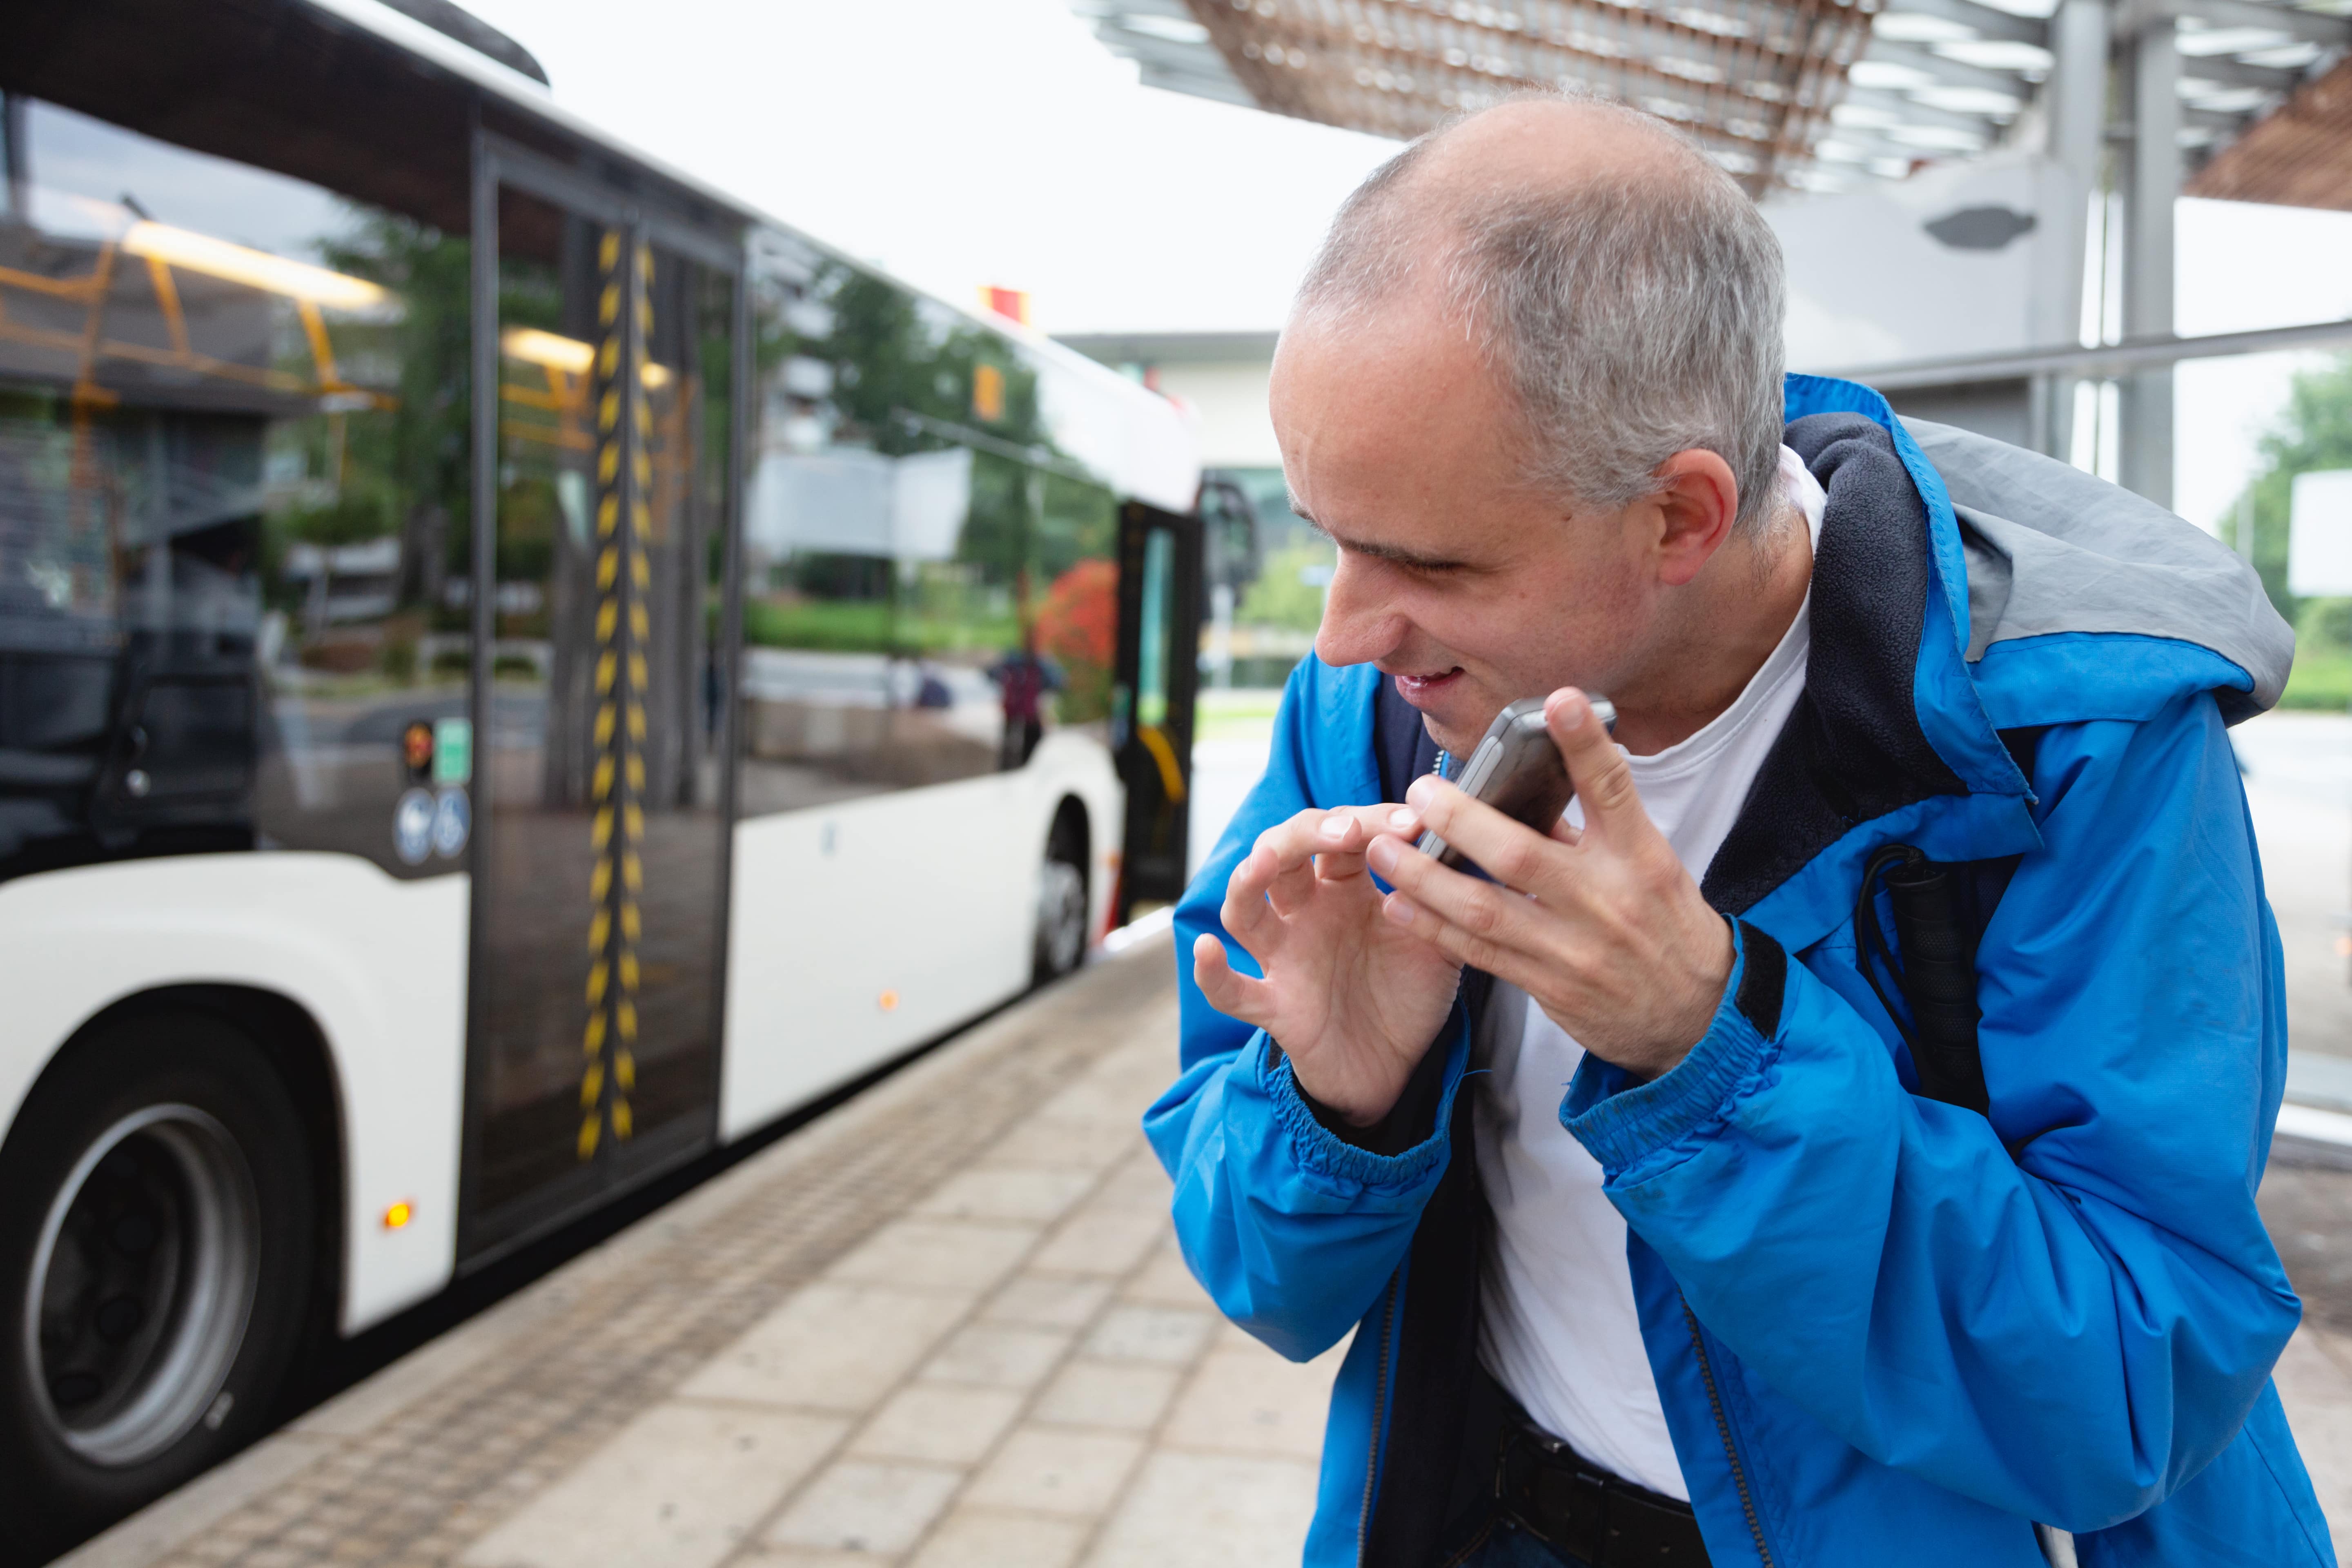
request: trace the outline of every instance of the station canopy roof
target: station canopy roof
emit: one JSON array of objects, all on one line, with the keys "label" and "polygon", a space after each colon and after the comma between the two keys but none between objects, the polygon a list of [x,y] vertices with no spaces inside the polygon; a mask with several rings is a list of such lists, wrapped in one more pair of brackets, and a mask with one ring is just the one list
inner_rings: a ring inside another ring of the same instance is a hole
[{"label": "station canopy roof", "polygon": [[[1834,191],[1872,176],[1902,179],[1927,163],[1977,154],[2001,143],[2032,103],[2053,64],[2046,18],[2053,0],[1067,0],[1113,52],[1137,59],[1145,84],[1402,140],[1525,87],[1578,82],[1681,122],[1757,195],[1776,187]],[[2190,194],[2352,208],[2352,60],[2337,65],[2352,44],[2352,0],[2318,0],[2308,7],[2243,0],[2126,0],[2122,9],[2176,15]],[[2333,172],[2312,177],[2314,158]]]}]

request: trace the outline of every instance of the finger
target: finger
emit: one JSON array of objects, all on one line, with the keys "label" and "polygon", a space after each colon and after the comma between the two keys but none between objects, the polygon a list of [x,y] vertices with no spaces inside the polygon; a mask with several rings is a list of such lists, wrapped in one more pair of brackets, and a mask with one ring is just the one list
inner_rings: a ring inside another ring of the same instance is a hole
[{"label": "finger", "polygon": [[1317,830],[1319,848],[1316,860],[1317,877],[1327,883],[1347,880],[1365,875],[1367,868],[1361,856],[1371,840],[1381,833],[1416,835],[1419,828],[1419,813],[1410,806],[1384,804],[1377,805],[1339,808],[1328,813]]},{"label": "finger", "polygon": [[1267,900],[1267,890],[1280,862],[1271,852],[1259,847],[1251,851],[1236,867],[1228,882],[1227,895],[1220,910],[1220,922],[1262,965],[1267,962],[1279,941],[1282,924]]},{"label": "finger", "polygon": [[[1461,929],[1465,933],[1500,948],[1521,949],[1535,945],[1535,905],[1508,889],[1454,871],[1392,838],[1383,838],[1370,850],[1370,862],[1415,910],[1419,921],[1434,921]],[[1508,827],[1535,846],[1545,842],[1528,829],[1504,819]]]},{"label": "finger", "polygon": [[1266,1026],[1273,1015],[1274,990],[1269,983],[1238,973],[1232,966],[1224,947],[1213,933],[1204,932],[1196,937],[1193,952],[1193,976],[1204,998],[1214,1010],[1261,1027]]},{"label": "finger", "polygon": [[[1465,854],[1489,875],[1512,889],[1542,894],[1551,889],[1551,880],[1567,870],[1566,863],[1546,834],[1531,829],[1447,782],[1432,778],[1417,782],[1411,790],[1429,828]],[[1377,858],[1372,868],[1388,875]]]},{"label": "finger", "polygon": [[1627,757],[1616,744],[1583,692],[1572,687],[1553,691],[1546,704],[1546,724],[1561,753],[1582,808],[1586,827],[1599,827],[1605,837],[1619,831],[1654,829],[1641,804]]},{"label": "finger", "polygon": [[1392,923],[1426,942],[1457,963],[1486,972],[1499,980],[1532,993],[1543,984],[1549,972],[1540,959],[1489,938],[1479,936],[1449,921],[1403,892],[1393,892],[1384,901],[1382,913]]}]

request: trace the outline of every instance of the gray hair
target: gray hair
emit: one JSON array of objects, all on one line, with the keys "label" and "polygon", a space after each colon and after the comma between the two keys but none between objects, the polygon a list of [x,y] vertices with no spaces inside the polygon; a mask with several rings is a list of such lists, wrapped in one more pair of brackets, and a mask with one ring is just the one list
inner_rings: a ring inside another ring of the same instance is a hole
[{"label": "gray hair", "polygon": [[1594,175],[1546,189],[1428,190],[1410,179],[1445,129],[1419,139],[1366,179],[1341,207],[1299,290],[1297,313],[1350,315],[1399,293],[1428,267],[1480,350],[1505,374],[1522,418],[1531,482],[1587,504],[1616,508],[1656,491],[1655,469],[1678,450],[1711,449],[1729,465],[1739,490],[1737,529],[1752,536],[1767,531],[1776,513],[1778,451],[1782,440],[1785,269],[1776,235],[1735,182],[1666,121],[1581,93],[1546,93],[1640,123],[1686,154],[1687,174],[1660,179],[1654,171]]}]

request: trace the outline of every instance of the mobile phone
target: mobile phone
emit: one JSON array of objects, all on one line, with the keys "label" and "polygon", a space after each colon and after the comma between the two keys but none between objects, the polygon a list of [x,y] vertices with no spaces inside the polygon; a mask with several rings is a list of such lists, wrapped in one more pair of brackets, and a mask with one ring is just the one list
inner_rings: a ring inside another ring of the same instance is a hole
[{"label": "mobile phone", "polygon": [[[1545,698],[1521,699],[1503,708],[1453,782],[1470,795],[1542,834],[1562,816],[1573,795],[1573,785],[1544,721]],[[1464,852],[1430,829],[1420,837],[1416,847],[1447,868],[1459,870],[1473,865]],[[1613,733],[1617,712],[1608,699],[1590,695],[1588,700],[1604,725]]]}]

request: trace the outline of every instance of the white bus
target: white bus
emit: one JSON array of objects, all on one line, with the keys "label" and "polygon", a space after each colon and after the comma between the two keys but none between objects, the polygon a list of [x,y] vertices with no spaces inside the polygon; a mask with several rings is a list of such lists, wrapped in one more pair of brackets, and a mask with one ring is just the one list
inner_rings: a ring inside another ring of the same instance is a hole
[{"label": "white bus", "polygon": [[[83,0],[10,9],[0,61],[0,1537],[38,1553],[162,1491],[262,1430],[297,1357],[429,1298],[467,1270],[853,1080],[1076,961],[1125,905],[1181,885],[1198,601],[1197,465],[1185,426],[1163,399],[1019,329],[927,298],[604,136],[551,103],[521,51],[438,0]],[[857,158],[844,145],[776,147],[776,157]]]}]

